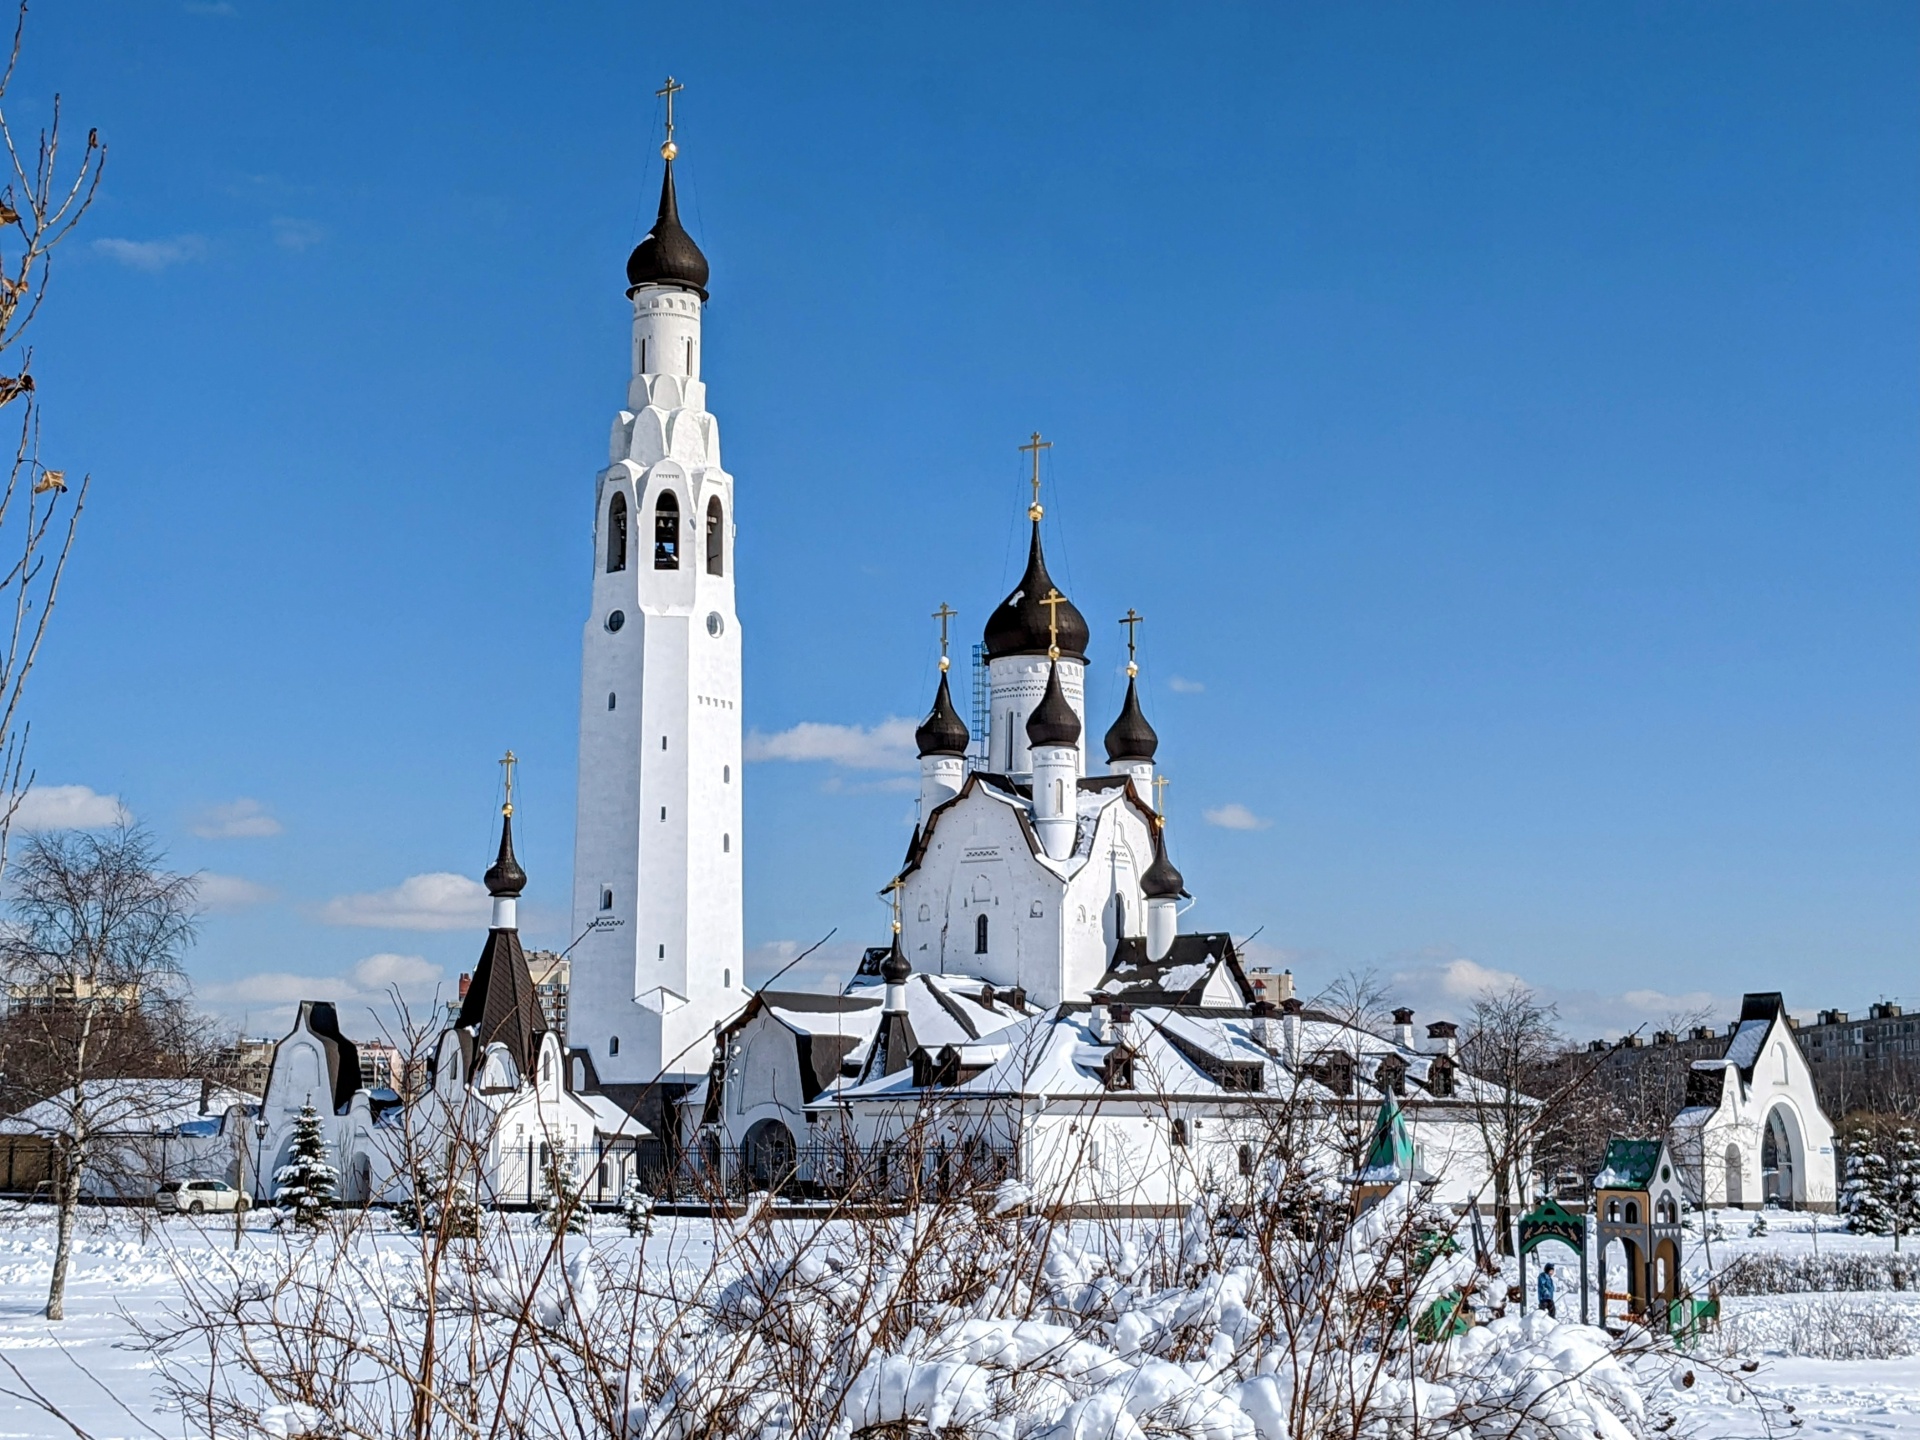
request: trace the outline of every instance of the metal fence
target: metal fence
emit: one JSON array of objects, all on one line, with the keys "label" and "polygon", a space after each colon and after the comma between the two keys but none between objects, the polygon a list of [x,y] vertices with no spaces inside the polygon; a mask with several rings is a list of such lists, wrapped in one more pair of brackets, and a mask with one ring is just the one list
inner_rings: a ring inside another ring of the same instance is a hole
[{"label": "metal fence", "polygon": [[724,1145],[707,1138],[673,1157],[655,1156],[650,1166],[643,1160],[637,1181],[662,1201],[698,1203],[711,1200],[737,1200],[755,1192],[769,1192],[791,1198],[895,1203],[962,1196],[988,1190],[1017,1175],[1017,1153],[1012,1147],[974,1140],[953,1144],[901,1144],[864,1146],[842,1143]]}]

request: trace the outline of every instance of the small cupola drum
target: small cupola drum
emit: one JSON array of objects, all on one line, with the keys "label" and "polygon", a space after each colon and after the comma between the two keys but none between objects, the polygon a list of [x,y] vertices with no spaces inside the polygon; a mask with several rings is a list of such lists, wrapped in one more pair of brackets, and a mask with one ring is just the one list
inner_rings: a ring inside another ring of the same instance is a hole
[{"label": "small cupola drum", "polygon": [[1077,828],[1077,777],[1082,725],[1060,686],[1060,663],[1056,658],[1049,663],[1047,683],[1039,703],[1027,718],[1026,731],[1031,755],[1034,826],[1046,855],[1058,861],[1071,856]]},{"label": "small cupola drum", "polygon": [[921,773],[919,822],[923,829],[934,810],[958,794],[965,781],[966,753],[971,741],[970,731],[952,704],[944,654],[940,679],[932,708],[915,733]]},{"label": "small cupola drum", "polygon": [[1140,879],[1147,909],[1147,952],[1150,961],[1164,960],[1171,950],[1177,930],[1177,908],[1179,899],[1185,894],[1183,878],[1168,856],[1163,823],[1155,830],[1155,852],[1153,861]]}]

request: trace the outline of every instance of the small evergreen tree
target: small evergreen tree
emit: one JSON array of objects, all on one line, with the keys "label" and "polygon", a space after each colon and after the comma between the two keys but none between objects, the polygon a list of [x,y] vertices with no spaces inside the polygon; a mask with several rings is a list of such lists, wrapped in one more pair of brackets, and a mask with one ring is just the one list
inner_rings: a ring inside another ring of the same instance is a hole
[{"label": "small evergreen tree", "polygon": [[412,1191],[394,1206],[393,1219],[399,1227],[417,1232],[442,1234],[449,1239],[472,1239],[480,1237],[481,1209],[466,1184],[454,1182],[429,1165],[416,1174]]},{"label": "small evergreen tree", "polygon": [[1920,1139],[1912,1128],[1903,1126],[1895,1134],[1888,1170],[1888,1210],[1895,1251],[1899,1249],[1901,1236],[1920,1232]]},{"label": "small evergreen tree", "polygon": [[563,1152],[560,1147],[550,1146],[543,1169],[541,1223],[553,1233],[588,1234],[590,1226],[590,1216],[583,1202],[577,1164],[571,1152]]},{"label": "small evergreen tree", "polygon": [[643,1190],[635,1180],[629,1180],[622,1192],[619,1202],[619,1212],[630,1236],[641,1236],[650,1234],[654,1197]]},{"label": "small evergreen tree", "polygon": [[1758,1211],[1755,1215],[1748,1232],[1749,1236],[1754,1238],[1763,1237],[1769,1232],[1764,1211]]},{"label": "small evergreen tree", "polygon": [[318,1113],[309,1100],[295,1119],[289,1161],[275,1173],[275,1200],[284,1217],[303,1228],[315,1228],[323,1223],[335,1193],[337,1181],[334,1169],[326,1160],[327,1145]]},{"label": "small evergreen tree", "polygon": [[1846,1177],[1839,1207],[1847,1217],[1849,1229],[1856,1233],[1879,1235],[1892,1234],[1893,1220],[1888,1203],[1891,1191],[1888,1161],[1871,1132],[1864,1125],[1853,1128],[1846,1143]]}]

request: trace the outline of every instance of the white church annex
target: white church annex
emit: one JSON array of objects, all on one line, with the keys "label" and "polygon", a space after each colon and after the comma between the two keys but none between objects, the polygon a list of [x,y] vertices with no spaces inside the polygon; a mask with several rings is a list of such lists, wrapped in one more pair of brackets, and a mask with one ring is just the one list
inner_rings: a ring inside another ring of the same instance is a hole
[{"label": "white church annex", "polygon": [[1835,1209],[1838,1183],[1834,1131],[1817,1098],[1812,1071],[1796,1039],[1780,992],[1747,993],[1723,1056],[1692,1061],[1688,1076],[1687,1105],[1674,1119],[1671,1129],[1674,1148],[1697,1204],[1757,1209],[1769,1204],[1823,1211]]}]

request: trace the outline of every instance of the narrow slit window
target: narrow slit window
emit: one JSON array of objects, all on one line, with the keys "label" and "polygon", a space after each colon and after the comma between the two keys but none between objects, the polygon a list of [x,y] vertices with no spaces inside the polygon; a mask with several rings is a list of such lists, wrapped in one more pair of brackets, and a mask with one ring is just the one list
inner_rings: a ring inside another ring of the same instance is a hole
[{"label": "narrow slit window", "polygon": [[610,1056],[618,1056],[620,1049],[620,1040],[618,1036],[609,1036],[608,1047],[608,1052]]},{"label": "narrow slit window", "polygon": [[613,890],[609,887],[602,887],[600,898],[600,909],[604,912],[613,910]]},{"label": "narrow slit window", "polygon": [[976,917],[975,932],[975,953],[981,955],[989,954],[989,917],[983,913]]},{"label": "narrow slit window", "polygon": [[686,358],[686,375],[692,376],[694,368],[693,364],[694,348],[694,342],[690,337],[685,340]]},{"label": "narrow slit window", "polygon": [[665,955],[665,949],[664,942],[658,946],[658,951],[657,958],[664,961]]},{"label": "narrow slit window", "polygon": [[723,834],[723,853],[730,853],[730,834]]},{"label": "narrow slit window", "polygon": [[677,497],[670,491],[661,493],[656,505],[656,525],[654,567],[658,570],[671,570],[679,568],[679,548],[680,512]]},{"label": "narrow slit window", "polygon": [[623,571],[627,563],[628,535],[628,505],[624,493],[616,492],[609,503],[606,542],[606,569],[608,573]]},{"label": "narrow slit window", "polygon": [[640,352],[639,369],[642,374],[647,373],[647,339],[642,338],[640,342]]},{"label": "narrow slit window", "polygon": [[617,697],[615,692],[609,692],[607,699],[607,708],[610,712],[616,709],[616,705]]},{"label": "narrow slit window", "polygon": [[709,575],[718,577],[724,575],[724,514],[723,507],[718,497],[712,497],[709,502],[706,513],[706,553],[705,558],[706,570]]}]

